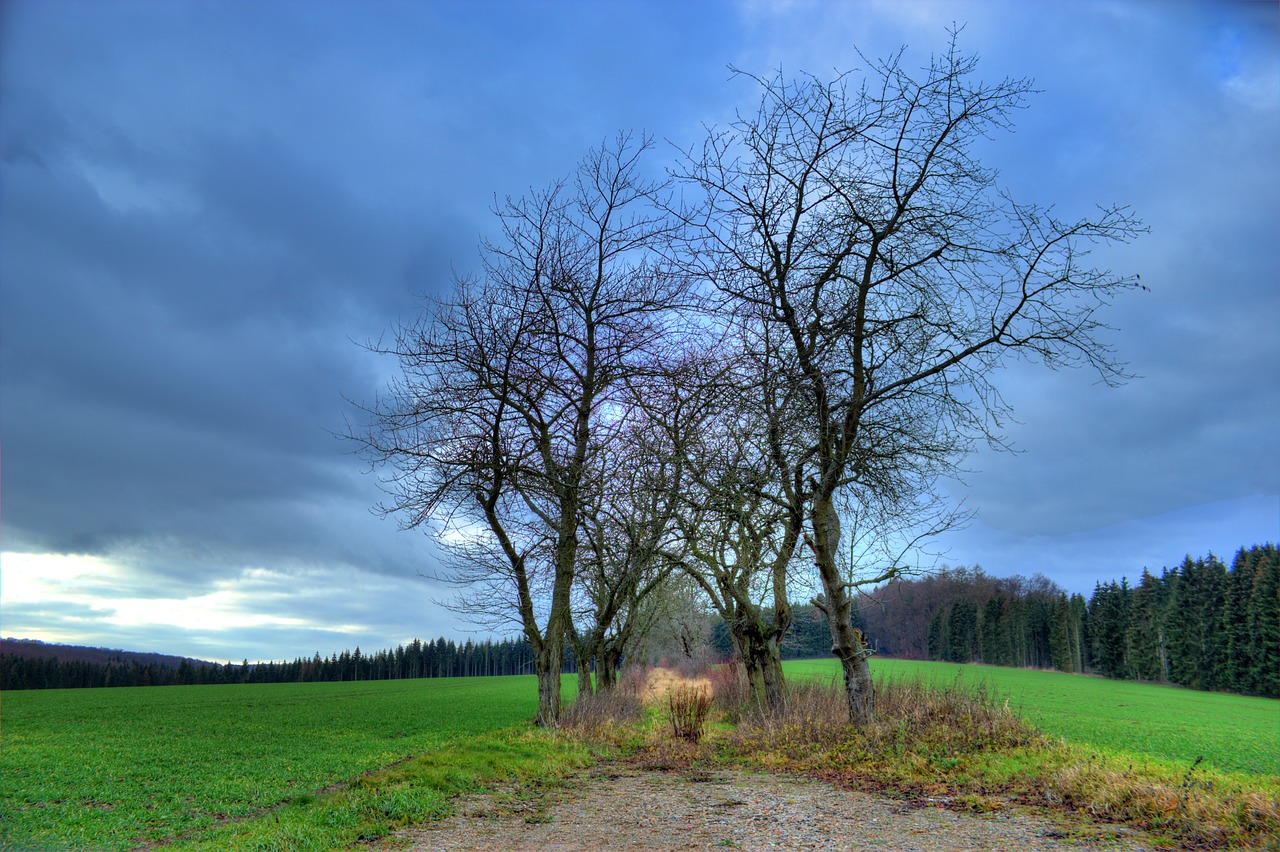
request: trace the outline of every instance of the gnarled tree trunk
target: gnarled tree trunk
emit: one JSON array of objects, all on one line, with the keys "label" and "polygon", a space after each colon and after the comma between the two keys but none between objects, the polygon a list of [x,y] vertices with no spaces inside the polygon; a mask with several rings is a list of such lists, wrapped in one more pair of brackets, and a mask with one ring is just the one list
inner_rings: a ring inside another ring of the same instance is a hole
[{"label": "gnarled tree trunk", "polygon": [[825,597],[822,607],[827,617],[832,639],[832,653],[840,660],[851,724],[864,726],[874,721],[875,713],[873,687],[868,660],[869,653],[863,633],[852,625],[853,604],[848,585],[842,576],[836,560],[840,539],[840,521],[830,494],[815,494],[812,512],[814,552]]}]

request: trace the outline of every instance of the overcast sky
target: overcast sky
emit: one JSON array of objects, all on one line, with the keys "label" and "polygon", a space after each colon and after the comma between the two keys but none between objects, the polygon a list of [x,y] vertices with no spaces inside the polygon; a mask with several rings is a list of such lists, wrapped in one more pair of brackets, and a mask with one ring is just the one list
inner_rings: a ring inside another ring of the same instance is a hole
[{"label": "overcast sky", "polygon": [[1018,198],[1054,205],[1068,219],[1114,201],[1131,205],[1152,231],[1133,245],[1094,254],[1097,265],[1141,275],[1151,292],[1124,296],[1111,311],[1112,342],[1140,379],[1110,390],[1082,371],[1008,370],[999,380],[1021,421],[1010,432],[1021,454],[977,454],[965,482],[949,489],[979,513],[974,525],[939,542],[949,564],[980,565],[995,575],[1044,573],[1068,590],[1088,594],[1096,582],[1280,538],[1280,76],[1277,4],[1144,2],[357,2],[74,2],[8,0],[0,8],[0,431],[3,454],[0,634],[221,659],[277,659],[463,633],[464,625],[431,600],[449,595],[420,576],[434,565],[429,538],[371,515],[377,483],[330,433],[341,430],[348,399],[370,399],[396,367],[356,346],[416,314],[420,295],[448,288],[453,272],[473,268],[494,195],[519,194],[566,174],[589,147],[626,128],[684,145],[758,96],[726,68],[831,74],[906,45],[912,67],[944,47],[948,24],[964,24],[961,48],[979,53],[983,78],[1032,77],[1040,92],[1017,118],[1018,130],[987,145],[988,161]]}]

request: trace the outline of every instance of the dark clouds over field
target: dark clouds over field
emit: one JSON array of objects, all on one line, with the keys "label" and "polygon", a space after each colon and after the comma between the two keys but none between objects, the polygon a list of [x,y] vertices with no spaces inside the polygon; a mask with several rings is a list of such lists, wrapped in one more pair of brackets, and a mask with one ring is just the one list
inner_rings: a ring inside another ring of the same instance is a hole
[{"label": "dark clouds over field", "polygon": [[1113,344],[1141,379],[1109,390],[1084,373],[1012,368],[1001,381],[1021,421],[1010,430],[1021,455],[979,454],[955,494],[979,512],[975,525],[942,541],[953,564],[981,564],[995,574],[1044,572],[1070,590],[1087,592],[1095,581],[1280,536],[1280,334],[1278,19],[1275,4],[1065,3],[365,3],[14,2],[0,9],[0,433],[3,449],[3,549],[0,633],[225,658],[286,657],[458,632],[455,617],[430,601],[448,594],[419,575],[433,564],[428,539],[370,515],[377,485],[335,438],[351,399],[370,399],[394,367],[355,346],[416,311],[416,296],[446,287],[454,270],[472,267],[494,195],[517,194],[565,174],[587,148],[623,128],[684,144],[755,97],[725,69],[831,72],[909,44],[910,65],[942,47],[950,22],[967,23],[960,45],[981,55],[984,77],[1031,76],[1042,91],[1018,118],[1018,133],[991,141],[988,158],[1014,192],[1076,216],[1097,203],[1128,202],[1152,229],[1148,237],[1093,259],[1152,286],[1115,304]]}]

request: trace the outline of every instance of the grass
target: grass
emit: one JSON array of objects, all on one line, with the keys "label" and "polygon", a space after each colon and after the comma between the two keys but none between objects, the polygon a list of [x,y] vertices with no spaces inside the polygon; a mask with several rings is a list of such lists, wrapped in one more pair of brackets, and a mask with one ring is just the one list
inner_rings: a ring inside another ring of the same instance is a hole
[{"label": "grass", "polygon": [[880,660],[872,666],[877,676],[877,724],[865,730],[852,730],[840,722],[843,698],[834,683],[835,663],[807,661],[787,665],[794,687],[785,716],[740,724],[731,749],[740,757],[767,767],[816,774],[851,785],[925,794],[973,811],[999,810],[1014,801],[1087,816],[1089,825],[1128,824],[1152,833],[1157,844],[1190,848],[1280,848],[1280,779],[1273,770],[1280,747],[1280,702],[1043,672]]},{"label": "grass", "polygon": [[171,845],[174,850],[210,850],[233,849],[299,852],[348,848],[387,836],[395,830],[449,815],[454,795],[475,792],[502,781],[512,781],[532,787],[555,782],[593,759],[584,746],[526,726],[469,736],[450,748],[432,751],[356,779],[352,784],[319,797],[308,797],[260,817],[230,824]]},{"label": "grass", "polygon": [[[583,747],[527,728],[537,697],[532,676],[350,683],[206,686],[9,692],[3,696],[4,746],[0,753],[0,849],[124,849],[183,837],[190,846],[293,849],[330,848],[385,833],[390,827],[439,814],[452,794],[505,777],[554,776],[588,759]],[[574,684],[566,678],[566,697],[572,698]]]},{"label": "grass", "polygon": [[[739,706],[713,711],[701,743],[671,734],[668,700],[642,707],[643,677],[627,678],[617,692],[571,708],[576,738],[531,729],[536,696],[533,678],[483,678],[334,684],[252,685],[12,692],[3,695],[4,744],[0,752],[0,849],[123,849],[159,843],[178,849],[333,849],[353,846],[447,813],[452,796],[511,779],[534,791],[592,760],[602,744],[664,769],[725,761],[824,777],[849,785],[931,796],[974,811],[999,810],[1014,801],[1088,814],[1089,822],[1137,824],[1172,844],[1257,846],[1280,836],[1280,702],[1020,670],[874,660],[881,721],[868,731],[847,727],[833,660],[787,662],[790,690],[786,716],[765,716],[743,707],[739,679],[711,674],[712,689],[738,693]],[[565,700],[573,700],[576,682],[565,678]]]},{"label": "grass", "polygon": [[[920,679],[938,685],[982,682],[1043,733],[1084,746],[1092,746],[1111,756],[1160,761],[1183,769],[1203,757],[1202,768],[1280,777],[1280,701],[1089,677],[1056,672],[872,658],[873,675],[893,679]],[[836,660],[807,660],[784,663],[785,672],[793,679],[835,677],[839,670]]]},{"label": "grass", "polygon": [[[1061,713],[1060,725],[1104,738],[1106,725],[1143,718],[1127,714],[1159,707],[1166,721],[1211,746],[1225,741],[1203,733],[1234,722],[1196,708],[1236,707],[1230,695],[1217,702],[1181,704],[1164,689],[1145,696],[1141,684],[1110,693],[1106,681],[970,667],[958,674],[955,666],[899,665],[881,659],[876,667],[877,721],[861,729],[848,725],[844,693],[833,677],[834,664],[821,661],[788,664],[789,682],[784,707],[772,714],[751,705],[743,677],[725,666],[708,674],[716,702],[707,737],[699,744],[654,721],[662,714],[655,706],[637,723],[630,739],[614,730],[612,742],[631,747],[641,765],[695,776],[715,764],[747,766],[769,771],[801,774],[868,791],[919,798],[968,812],[994,813],[1016,805],[1035,807],[1057,816],[1066,834],[1081,842],[1104,843],[1135,827],[1147,834],[1147,843],[1161,848],[1280,849],[1280,781],[1272,773],[1219,769],[1262,756],[1264,767],[1275,744],[1267,713],[1277,702],[1261,702],[1262,748],[1230,749],[1183,763],[1181,740],[1162,747],[1153,737],[1140,738],[1125,751],[1043,734],[1031,717],[1054,719],[1055,709],[1089,700],[1099,722],[1093,728],[1082,722],[1090,713]],[[1016,697],[999,689],[1001,673],[1032,685]],[[1252,731],[1260,717],[1247,715],[1235,735]]]}]

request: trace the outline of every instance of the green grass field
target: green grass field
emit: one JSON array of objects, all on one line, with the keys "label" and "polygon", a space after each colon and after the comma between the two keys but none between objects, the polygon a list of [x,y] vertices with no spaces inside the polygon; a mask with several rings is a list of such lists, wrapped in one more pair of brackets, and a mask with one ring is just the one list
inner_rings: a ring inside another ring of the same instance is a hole
[{"label": "green grass field", "polygon": [[[920,677],[939,684],[985,682],[989,692],[1012,706],[1044,733],[1114,753],[1154,759],[1187,768],[1201,755],[1205,764],[1224,771],[1280,776],[1280,701],[1097,678],[1056,672],[872,658],[872,672],[874,677]],[[783,668],[790,677],[836,677],[840,668],[835,659],[790,661]]]},{"label": "green grass field", "polygon": [[[435,786],[466,788],[468,764],[480,764],[479,776],[500,773],[501,752],[529,744],[497,746],[493,734],[530,720],[536,707],[536,684],[532,677],[516,677],[375,682],[20,691],[3,695],[3,747],[0,751],[0,848],[75,848],[122,849],[181,835],[200,837],[217,825],[295,800],[309,800],[316,792],[417,755],[434,757],[436,766],[452,766],[457,777],[435,778]],[[476,752],[476,740],[488,736],[486,748]],[[575,685],[565,678],[569,698]]]},{"label": "green grass field", "polygon": [[[0,849],[125,849],[178,837],[172,848],[321,849],[345,847],[447,811],[449,796],[505,777],[552,778],[590,759],[585,748],[561,737],[529,730],[537,696],[533,677],[516,677],[325,684],[247,685],[12,692],[3,695],[3,746],[0,750]],[[1273,778],[1280,774],[1280,702],[1034,671],[873,659],[875,675],[985,685],[1045,732],[1105,753],[1165,763],[1179,777],[1200,755],[1216,770]],[[788,676],[830,678],[838,671],[834,659],[787,662]],[[566,702],[574,697],[574,678],[564,678]]]}]

